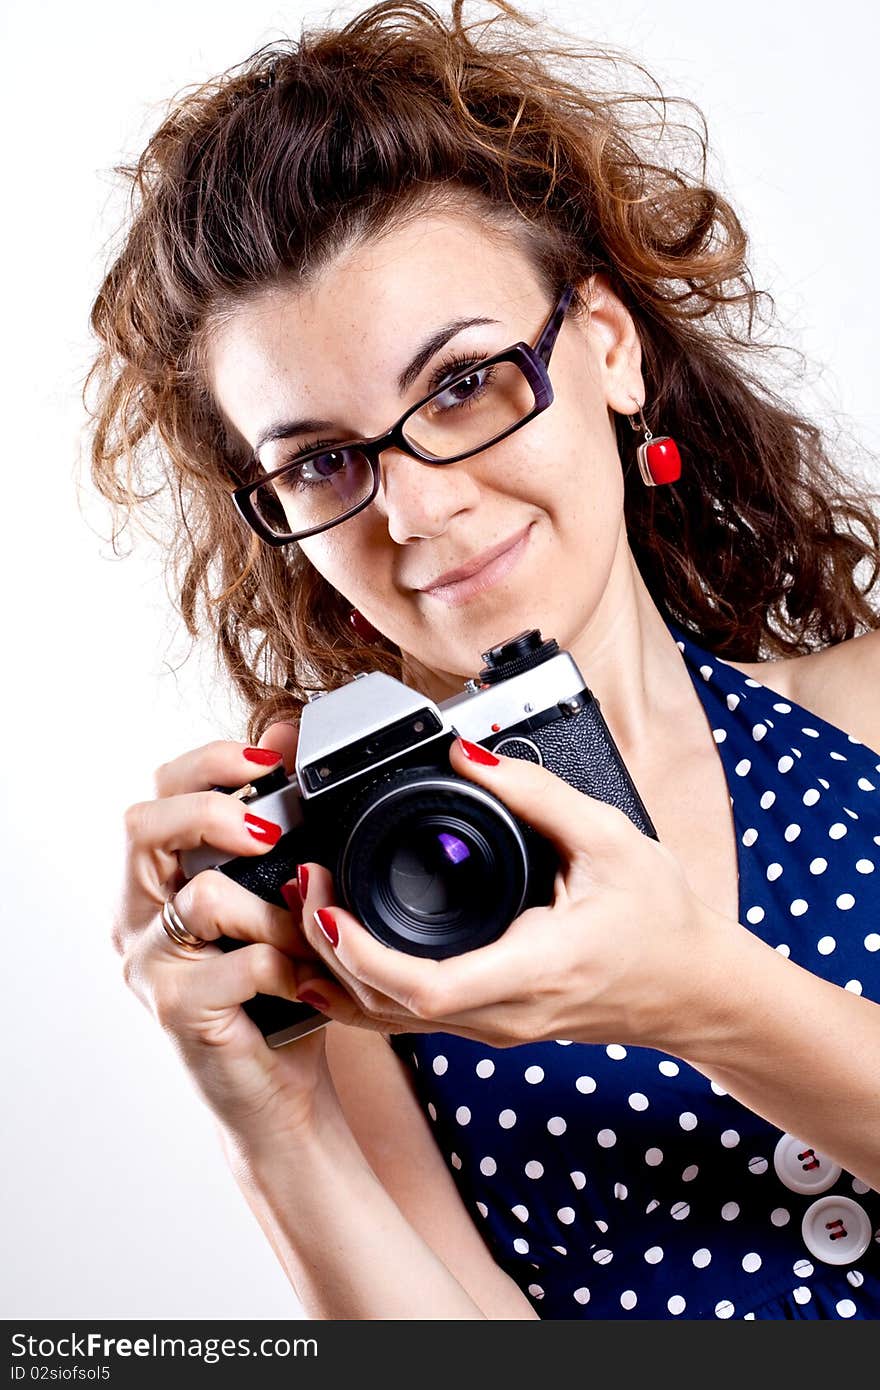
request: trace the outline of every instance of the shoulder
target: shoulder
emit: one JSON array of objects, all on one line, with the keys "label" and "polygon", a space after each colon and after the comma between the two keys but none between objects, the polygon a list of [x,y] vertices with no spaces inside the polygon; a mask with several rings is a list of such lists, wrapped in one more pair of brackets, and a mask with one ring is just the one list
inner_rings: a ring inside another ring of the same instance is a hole
[{"label": "shoulder", "polygon": [[873,750],[880,750],[880,628],[805,656],[778,661],[729,664],[748,677],[758,680],[783,698],[799,705],[859,740]]}]

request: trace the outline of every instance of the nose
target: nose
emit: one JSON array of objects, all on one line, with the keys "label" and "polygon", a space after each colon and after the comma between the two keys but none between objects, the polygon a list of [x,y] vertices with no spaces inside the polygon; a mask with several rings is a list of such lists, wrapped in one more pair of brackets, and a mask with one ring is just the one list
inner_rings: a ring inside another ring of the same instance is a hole
[{"label": "nose", "polygon": [[392,447],[380,455],[380,481],[374,504],[386,520],[390,537],[399,544],[440,535],[446,530],[452,518],[475,507],[479,499],[479,489],[464,463],[460,464],[435,465],[424,463]]}]

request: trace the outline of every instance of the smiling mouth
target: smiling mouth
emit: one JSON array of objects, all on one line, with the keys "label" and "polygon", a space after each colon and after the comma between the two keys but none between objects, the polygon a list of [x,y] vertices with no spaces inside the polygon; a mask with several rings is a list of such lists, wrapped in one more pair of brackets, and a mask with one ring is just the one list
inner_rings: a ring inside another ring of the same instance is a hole
[{"label": "smiling mouth", "polygon": [[529,524],[523,530],[505,542],[503,548],[492,553],[475,568],[462,576],[460,572],[452,571],[452,575],[459,572],[460,577],[456,579],[441,577],[442,582],[436,582],[422,591],[431,597],[448,604],[460,603],[492,587],[508,575],[520,560],[527,547],[534,522]]}]

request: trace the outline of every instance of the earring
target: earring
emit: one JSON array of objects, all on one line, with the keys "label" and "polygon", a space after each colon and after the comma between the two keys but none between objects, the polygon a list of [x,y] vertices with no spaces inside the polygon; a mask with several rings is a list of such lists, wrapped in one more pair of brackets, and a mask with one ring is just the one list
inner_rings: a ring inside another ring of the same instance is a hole
[{"label": "earring", "polygon": [[349,621],[354,631],[361,640],[369,645],[382,638],[381,632],[372,625],[357,608],[353,608],[349,615]]},{"label": "earring", "polygon": [[632,429],[637,432],[641,428],[645,435],[644,441],[638,445],[636,453],[640,472],[645,486],[654,486],[678,481],[681,474],[681,460],[677,445],[671,437],[665,436],[654,438],[644,419],[642,408],[633,396],[638,413],[639,423],[632,415],[628,417]]}]

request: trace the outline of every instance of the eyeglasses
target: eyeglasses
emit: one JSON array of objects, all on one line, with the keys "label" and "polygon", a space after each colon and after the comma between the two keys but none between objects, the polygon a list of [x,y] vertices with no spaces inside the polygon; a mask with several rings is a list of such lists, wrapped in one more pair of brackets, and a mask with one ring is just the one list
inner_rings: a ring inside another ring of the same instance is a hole
[{"label": "eyeglasses", "polygon": [[[551,404],[554,396],[548,372],[549,360],[575,289],[567,284],[533,348],[522,341],[461,371],[407,410],[388,432],[367,440],[349,440],[333,446],[308,450],[232,492],[232,501],[247,524],[269,545],[279,546],[320,533],[359,513],[376,497],[380,478],[379,459],[382,451],[392,447],[424,463],[446,465],[479,453],[522,427]],[[251,464],[262,466],[255,453]]]}]

